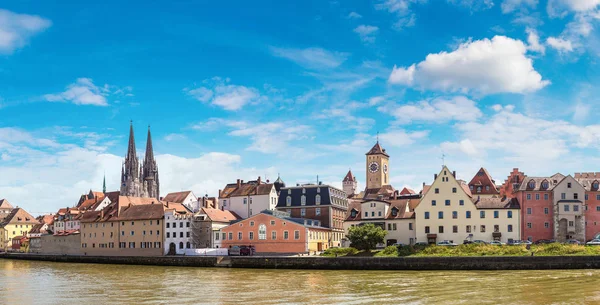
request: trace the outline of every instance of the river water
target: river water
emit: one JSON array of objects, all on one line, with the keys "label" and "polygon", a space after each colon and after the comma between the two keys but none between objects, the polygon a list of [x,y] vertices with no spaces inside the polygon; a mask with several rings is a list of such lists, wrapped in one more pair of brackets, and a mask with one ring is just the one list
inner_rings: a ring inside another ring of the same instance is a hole
[{"label": "river water", "polygon": [[509,271],[333,271],[311,270],[277,270],[136,266],[39,262],[0,259],[0,304],[227,304],[600,304],[600,270]]}]

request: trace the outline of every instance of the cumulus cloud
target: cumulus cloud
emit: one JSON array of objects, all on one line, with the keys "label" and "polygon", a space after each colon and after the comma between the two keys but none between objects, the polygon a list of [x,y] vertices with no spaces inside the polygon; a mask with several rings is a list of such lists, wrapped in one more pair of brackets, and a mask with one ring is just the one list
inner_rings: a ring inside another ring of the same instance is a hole
[{"label": "cumulus cloud", "polygon": [[366,42],[371,43],[375,42],[375,34],[379,29],[378,27],[369,25],[360,25],[354,29],[354,32],[358,34],[363,42]]},{"label": "cumulus cloud", "polygon": [[549,0],[547,6],[547,11],[550,16],[560,16],[570,11],[573,12],[586,12],[591,11],[597,8],[600,4],[600,0]]},{"label": "cumulus cloud", "polygon": [[506,14],[515,11],[522,10],[526,10],[529,8],[533,9],[537,6],[538,2],[538,0],[504,0],[501,4],[501,6],[502,12]]},{"label": "cumulus cloud", "polygon": [[491,39],[463,42],[457,49],[451,52],[442,52],[428,55],[424,61],[405,67],[394,67],[389,79],[390,83],[425,89],[453,92],[488,94],[507,92],[516,93],[523,93],[536,91],[550,84],[548,80],[543,80],[541,75],[533,68],[532,61],[526,54],[527,48],[523,42],[503,36],[496,36]]},{"label": "cumulus cloud", "polygon": [[411,144],[415,143],[417,141],[425,139],[429,135],[429,131],[415,131],[409,132],[405,130],[401,129],[393,129],[379,135],[379,137],[382,141],[388,145],[396,147],[404,147]]},{"label": "cumulus cloud", "polygon": [[68,85],[65,91],[57,94],[48,94],[44,95],[44,99],[51,102],[70,102],[77,105],[109,106],[106,99],[107,92],[96,86],[90,78],[78,78],[75,83]]},{"label": "cumulus cloud", "polygon": [[540,43],[538,34],[537,33],[534,29],[528,28],[527,27],[526,32],[528,35],[527,42],[528,40],[528,47],[527,45],[528,50],[535,52],[540,52],[538,53],[544,54],[545,52],[545,47],[544,45]]},{"label": "cumulus cloud", "polygon": [[463,96],[457,96],[453,97],[440,97],[429,100],[425,100],[415,103],[400,105],[389,105],[380,107],[379,111],[390,114],[396,118],[396,122],[400,124],[409,124],[415,122],[424,122],[436,124],[445,123],[451,121],[473,121],[481,117],[482,113],[476,105],[476,102]]},{"label": "cumulus cloud", "polygon": [[347,18],[352,19],[358,19],[362,18],[362,15],[359,14],[355,12],[350,12],[347,17]]},{"label": "cumulus cloud", "polygon": [[414,4],[425,3],[427,0],[385,0],[376,4],[375,7],[378,10],[383,10],[394,14],[397,18],[392,27],[393,29],[397,30],[401,30],[405,28],[414,26],[416,21],[416,15],[412,12],[411,7]]},{"label": "cumulus cloud", "polygon": [[230,80],[217,77],[211,79],[203,81],[206,86],[191,89],[187,87],[183,89],[187,94],[204,103],[210,103],[214,105],[230,111],[236,111],[242,109],[246,104],[257,103],[267,98],[262,96],[256,88],[230,84]]},{"label": "cumulus cloud", "polygon": [[572,52],[574,49],[573,45],[571,41],[559,38],[553,37],[549,37],[547,40],[547,44],[556,50],[562,53],[565,53]]},{"label": "cumulus cloud", "polygon": [[339,66],[346,61],[349,56],[348,53],[334,51],[330,51],[316,47],[306,48],[304,49],[288,48],[271,47],[270,49],[272,54],[277,57],[285,58],[301,66],[311,69],[317,70],[335,68]]},{"label": "cumulus cloud", "polygon": [[480,11],[492,8],[494,4],[492,0],[447,0],[447,2],[456,5],[470,9],[472,11]]},{"label": "cumulus cloud", "polygon": [[0,53],[7,54],[12,54],[17,49],[26,45],[31,37],[49,28],[52,24],[50,20],[34,15],[20,14],[9,11],[8,10],[0,9]]}]

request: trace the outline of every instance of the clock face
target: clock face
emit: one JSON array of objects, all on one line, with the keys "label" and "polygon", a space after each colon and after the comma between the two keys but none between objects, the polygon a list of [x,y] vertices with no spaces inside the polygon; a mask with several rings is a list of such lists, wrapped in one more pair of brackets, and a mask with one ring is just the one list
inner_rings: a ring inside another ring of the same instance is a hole
[{"label": "clock face", "polygon": [[373,163],[370,163],[369,168],[370,172],[374,173],[378,171],[379,169],[379,164],[375,162],[371,162]]},{"label": "clock face", "polygon": [[387,164],[384,164],[383,168],[383,172],[386,173],[387,173],[388,169]]}]

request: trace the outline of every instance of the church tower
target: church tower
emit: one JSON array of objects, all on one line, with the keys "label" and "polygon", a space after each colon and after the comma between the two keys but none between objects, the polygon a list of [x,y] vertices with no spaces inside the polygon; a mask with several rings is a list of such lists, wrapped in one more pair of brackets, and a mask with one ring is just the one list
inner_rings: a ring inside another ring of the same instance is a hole
[{"label": "church tower", "polygon": [[389,156],[386,152],[386,150],[382,148],[378,141],[373,147],[372,147],[370,151],[366,153],[366,189],[378,189],[385,185],[389,185]]},{"label": "church tower", "polygon": [[148,141],[146,147],[146,152],[143,165],[140,164],[136,151],[133,127],[131,121],[127,155],[126,156],[122,166],[120,195],[125,196],[159,198],[159,191],[158,168],[153,153],[153,149],[151,139],[150,130],[148,130]]},{"label": "church tower", "polygon": [[343,190],[349,198],[354,196],[356,193],[357,185],[357,181],[355,177],[352,173],[350,169],[349,171],[343,180]]},{"label": "church tower", "polygon": [[141,172],[140,181],[142,181],[147,192],[147,197],[159,199],[159,183],[158,168],[153,153],[153,148],[151,136],[150,127],[148,127],[148,133],[147,137],[146,150],[144,158],[144,161]]}]

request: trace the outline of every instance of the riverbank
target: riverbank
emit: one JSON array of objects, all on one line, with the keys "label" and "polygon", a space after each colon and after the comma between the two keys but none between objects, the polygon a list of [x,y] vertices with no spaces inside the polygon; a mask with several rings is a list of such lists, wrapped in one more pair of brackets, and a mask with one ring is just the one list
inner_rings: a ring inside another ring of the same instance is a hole
[{"label": "riverbank", "polygon": [[559,269],[600,269],[600,256],[542,256],[470,257],[321,257],[185,257],[172,256],[152,257],[115,257],[93,256],[67,256],[9,253],[0,255],[0,259],[11,259],[74,263],[143,265],[166,266],[205,267],[246,268],[273,269],[311,269],[334,270],[536,270]]}]

